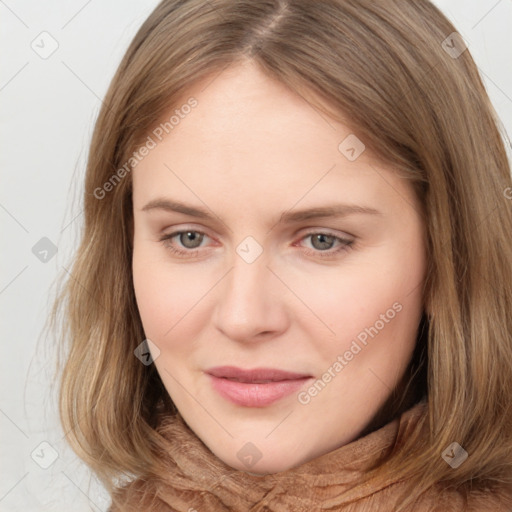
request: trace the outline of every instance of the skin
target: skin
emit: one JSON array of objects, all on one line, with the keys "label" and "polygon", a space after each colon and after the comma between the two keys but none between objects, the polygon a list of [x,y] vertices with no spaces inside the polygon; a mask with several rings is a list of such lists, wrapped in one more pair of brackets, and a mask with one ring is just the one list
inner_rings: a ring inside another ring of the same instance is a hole
[{"label": "skin", "polygon": [[[347,126],[324,117],[304,99],[263,74],[250,62],[233,65],[217,76],[187,91],[186,99],[193,95],[199,103],[137,166],[132,172],[134,217],[133,279],[137,302],[146,335],[160,351],[154,362],[167,390],[187,424],[216,456],[232,467],[258,475],[291,469],[357,439],[398,383],[411,358],[423,308],[422,285],[425,275],[424,225],[412,186],[364,152],[354,161],[349,161],[337,146],[352,132]],[[266,407],[243,407],[226,400],[213,389],[205,370],[218,365],[232,365],[244,368],[269,367],[313,375],[315,381],[331,368],[332,380],[307,403],[300,403],[296,392]],[[310,219],[282,225],[278,223],[283,212],[341,203],[361,205],[379,210],[379,215],[362,214]],[[333,364],[346,352],[359,334],[374,324],[397,302],[402,309],[338,372],[332,370]],[[213,221],[161,209],[141,210],[150,201],[163,196],[211,211]],[[248,264],[235,250],[250,235],[264,250],[254,262]],[[261,452],[260,460],[249,468],[236,454],[249,441]],[[199,230],[188,244],[185,234],[162,243],[159,237],[181,230]],[[315,233],[325,233],[353,241],[351,246],[335,253],[344,243],[329,238],[315,242]],[[184,251],[195,251],[195,255],[178,256],[170,251],[169,245]]]}]

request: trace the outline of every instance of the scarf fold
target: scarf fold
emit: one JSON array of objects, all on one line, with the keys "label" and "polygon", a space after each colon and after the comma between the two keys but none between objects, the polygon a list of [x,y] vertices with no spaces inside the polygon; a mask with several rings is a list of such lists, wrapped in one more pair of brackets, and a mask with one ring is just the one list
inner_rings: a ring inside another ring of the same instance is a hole
[{"label": "scarf fold", "polygon": [[[384,481],[379,486],[361,483],[362,475],[379,459],[386,456],[393,448],[398,447],[416,426],[419,420],[426,412],[427,404],[422,401],[385,426],[352,442],[291,469],[278,473],[259,476],[232,468],[216,457],[188,426],[180,414],[166,417],[157,430],[166,441],[167,450],[166,463],[169,470],[159,479],[137,479],[122,487],[112,496],[114,502],[108,512],[210,512],[221,511],[244,512],[306,512],[325,511],[390,512],[396,510],[403,482]],[[433,490],[426,495],[421,505],[408,510],[415,512],[489,510],[496,512],[503,510],[495,500],[488,509],[489,496],[480,496],[476,509],[468,506],[462,496],[453,491],[440,494]]]}]

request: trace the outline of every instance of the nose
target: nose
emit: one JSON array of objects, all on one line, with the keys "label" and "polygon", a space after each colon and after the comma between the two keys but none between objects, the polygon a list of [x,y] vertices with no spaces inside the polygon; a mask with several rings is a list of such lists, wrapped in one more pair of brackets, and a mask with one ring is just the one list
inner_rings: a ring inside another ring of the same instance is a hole
[{"label": "nose", "polygon": [[217,302],[213,317],[214,326],[228,338],[240,342],[250,342],[268,340],[276,337],[286,330],[289,320],[286,309],[284,285],[268,267],[268,260],[264,253],[254,262],[248,263],[235,253],[233,260],[233,266],[218,286]]}]

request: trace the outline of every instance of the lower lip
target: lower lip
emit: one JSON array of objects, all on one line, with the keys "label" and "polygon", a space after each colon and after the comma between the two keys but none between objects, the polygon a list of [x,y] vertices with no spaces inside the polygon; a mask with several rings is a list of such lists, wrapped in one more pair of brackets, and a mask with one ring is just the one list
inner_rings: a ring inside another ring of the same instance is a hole
[{"label": "lower lip", "polygon": [[223,397],[238,405],[249,407],[265,407],[299,390],[305,383],[312,378],[306,377],[299,379],[278,381],[266,383],[245,383],[231,380],[224,378],[220,378],[209,375],[213,388]]}]

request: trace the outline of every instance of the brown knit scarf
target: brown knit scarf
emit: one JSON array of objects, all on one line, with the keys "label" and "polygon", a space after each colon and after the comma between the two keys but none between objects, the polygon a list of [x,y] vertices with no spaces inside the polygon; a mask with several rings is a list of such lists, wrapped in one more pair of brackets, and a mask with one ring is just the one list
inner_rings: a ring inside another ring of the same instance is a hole
[{"label": "brown knit scarf", "polygon": [[[426,403],[422,401],[385,426],[357,440],[296,467],[280,473],[257,476],[232,468],[216,457],[188,426],[179,413],[166,418],[158,430],[168,443],[168,471],[158,479],[147,480],[140,478],[119,489],[112,497],[114,502],[108,512],[212,512],[221,511],[244,512],[304,512],[327,511],[390,512],[396,510],[404,488],[402,482],[386,481],[377,487],[359,483],[363,474],[376,459],[384,456],[410,433],[426,410]],[[437,491],[432,489],[419,504],[406,510],[417,512],[485,511],[508,512],[501,498],[487,494],[472,494],[470,502],[466,504],[462,494],[452,491]]]}]

